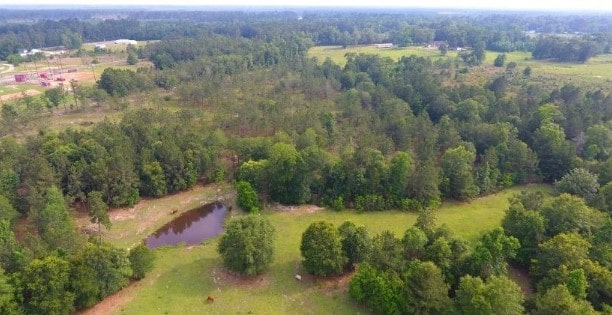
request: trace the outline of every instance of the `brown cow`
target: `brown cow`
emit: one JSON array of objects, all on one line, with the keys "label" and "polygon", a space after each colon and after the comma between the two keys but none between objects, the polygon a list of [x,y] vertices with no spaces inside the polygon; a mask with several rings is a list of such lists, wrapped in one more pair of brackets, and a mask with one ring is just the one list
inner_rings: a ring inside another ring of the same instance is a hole
[{"label": "brown cow", "polygon": [[207,302],[210,303],[214,303],[214,299],[213,297],[209,295],[207,298]]}]

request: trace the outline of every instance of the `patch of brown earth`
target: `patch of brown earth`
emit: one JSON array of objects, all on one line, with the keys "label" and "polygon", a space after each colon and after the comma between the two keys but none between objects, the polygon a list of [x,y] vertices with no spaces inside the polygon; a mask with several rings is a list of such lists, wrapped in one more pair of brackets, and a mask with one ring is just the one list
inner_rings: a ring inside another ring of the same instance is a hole
[{"label": "patch of brown earth", "polygon": [[316,206],[317,205],[307,205],[287,206],[278,204],[272,207],[278,211],[296,214],[314,213],[324,209],[324,208]]},{"label": "patch of brown earth", "polygon": [[356,271],[350,271],[338,276],[322,277],[311,277],[316,284],[323,293],[328,296],[331,296],[339,292],[346,292],[348,289],[348,285],[352,277]]},{"label": "patch of brown earth", "polygon": [[250,276],[246,276],[233,272],[224,269],[220,269],[214,268],[211,272],[211,274],[213,281],[218,287],[221,286],[230,285],[251,288],[265,287],[270,284],[270,279],[264,275]]},{"label": "patch of brown earth", "polygon": [[41,92],[33,89],[29,89],[22,92],[13,93],[2,96],[0,96],[0,99],[3,101],[14,100],[19,99],[25,96],[32,96],[36,95],[41,94]]},{"label": "patch of brown earth", "polygon": [[75,314],[80,315],[104,315],[108,314],[115,313],[134,298],[133,292],[138,288],[143,285],[142,281],[132,283],[118,292],[105,298],[101,301],[95,305],[87,309],[81,310],[76,312]]}]

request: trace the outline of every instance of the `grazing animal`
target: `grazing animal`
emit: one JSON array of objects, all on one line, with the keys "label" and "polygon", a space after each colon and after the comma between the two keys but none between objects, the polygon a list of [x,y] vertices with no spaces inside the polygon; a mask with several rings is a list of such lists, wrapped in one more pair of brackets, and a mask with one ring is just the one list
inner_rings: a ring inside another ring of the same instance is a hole
[{"label": "grazing animal", "polygon": [[173,209],[175,210],[172,210],[171,214],[173,215],[177,213],[178,213],[178,209]]},{"label": "grazing animal", "polygon": [[207,302],[210,303],[214,303],[214,299],[213,297],[209,295],[207,298]]},{"label": "grazing animal", "polygon": [[300,281],[302,280],[302,279],[301,275],[297,274],[295,275],[295,279],[296,279]]}]

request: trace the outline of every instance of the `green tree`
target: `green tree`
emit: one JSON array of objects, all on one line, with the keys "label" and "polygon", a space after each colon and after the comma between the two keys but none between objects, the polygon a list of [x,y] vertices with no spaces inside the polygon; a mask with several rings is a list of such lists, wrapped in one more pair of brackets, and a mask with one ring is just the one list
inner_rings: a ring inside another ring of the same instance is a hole
[{"label": "green tree", "polygon": [[253,188],[249,182],[243,181],[239,181],[235,184],[237,196],[237,203],[239,207],[250,213],[258,213],[261,207],[260,203],[258,199],[257,192]]},{"label": "green tree", "polygon": [[22,311],[17,303],[15,299],[15,288],[9,282],[9,277],[5,274],[3,269],[0,266],[0,314],[15,315],[22,314]]},{"label": "green tree", "polygon": [[[590,260],[584,260],[581,267],[584,271],[588,283],[587,292],[587,298],[596,308],[601,309],[604,305],[609,303],[612,299],[612,270]],[[579,282],[579,289],[581,284]]]},{"label": "green tree", "polygon": [[158,161],[156,161],[144,165],[142,170],[140,184],[141,182],[141,191],[144,195],[148,196],[159,197],[163,196],[167,193],[166,178],[165,174],[161,165]]},{"label": "green tree", "polygon": [[569,272],[566,282],[566,285],[571,294],[578,299],[585,299],[587,296],[587,287],[588,285],[585,273],[583,269],[577,269]]},{"label": "green tree", "polygon": [[506,60],[506,54],[498,54],[494,61],[494,66],[497,67],[503,67]]},{"label": "green tree", "polygon": [[66,96],[62,86],[57,87],[45,90],[44,94],[45,96],[52,106],[56,108],[65,100]]},{"label": "green tree", "polygon": [[566,233],[561,233],[540,244],[536,264],[532,266],[533,274],[537,277],[543,277],[547,272],[559,266],[564,265],[571,269],[580,267],[581,261],[588,258],[589,250],[591,246],[589,242],[576,233],[564,234]]},{"label": "green tree", "polygon": [[9,221],[5,220],[0,220],[0,268],[1,268],[9,272],[14,272],[20,270],[25,263],[25,259],[22,246],[17,242]]},{"label": "green tree", "polygon": [[442,180],[441,189],[444,194],[448,197],[460,200],[466,200],[471,198],[478,194],[478,188],[474,180],[473,169],[473,165],[475,158],[475,153],[473,149],[469,149],[462,145],[449,149],[445,152],[442,158]]},{"label": "green tree", "polygon": [[80,246],[75,223],[70,215],[69,211],[61,191],[57,187],[53,186],[47,190],[45,200],[46,200],[44,208],[36,215],[36,222],[39,233],[42,239],[53,249],[62,248],[66,250],[73,250]]},{"label": "green tree", "polygon": [[529,66],[527,66],[523,71],[523,75],[527,77],[529,77],[530,76],[532,72],[532,68]]},{"label": "green tree", "polygon": [[81,35],[75,32],[69,30],[65,30],[63,34],[61,34],[62,45],[69,49],[71,49],[76,50],[81,48],[83,41]]},{"label": "green tree", "polygon": [[57,315],[70,314],[74,309],[73,303],[76,295],[70,290],[70,264],[61,258],[53,256],[48,256],[41,260],[37,259],[33,260],[25,269],[22,275],[24,290],[26,312],[30,314],[42,314]]},{"label": "green tree", "polygon": [[591,241],[592,245],[591,254],[591,258],[606,267],[612,270],[612,218],[609,217],[606,222],[594,235]]},{"label": "green tree", "polygon": [[600,189],[598,194],[596,198],[596,203],[599,209],[600,209],[607,212],[608,214],[612,214],[612,181],[606,184]]},{"label": "green tree", "polygon": [[306,180],[307,174],[304,174],[304,165],[303,160],[300,154],[293,145],[285,143],[276,143],[270,150],[270,156],[268,165],[270,188],[270,195],[273,200],[283,203],[294,204],[298,204],[307,201],[310,197],[309,184]]},{"label": "green tree", "polygon": [[514,237],[505,235],[503,228],[496,228],[482,235],[468,261],[469,268],[471,274],[487,278],[494,275],[502,275],[506,274],[507,268],[507,258],[515,258],[517,250],[521,247],[519,241]]},{"label": "green tree", "polygon": [[136,54],[129,51],[127,59],[127,64],[130,65],[136,65],[138,63],[138,59]]},{"label": "green tree", "polygon": [[357,264],[367,260],[371,254],[373,243],[367,231],[364,226],[356,227],[351,221],[347,221],[340,225],[338,229],[341,239],[343,253],[348,258],[347,266],[352,269]]},{"label": "green tree", "polygon": [[101,300],[105,297],[118,291],[128,284],[132,271],[126,250],[115,248],[108,244],[96,244],[88,243],[73,256],[71,260],[71,278],[70,283],[72,291],[75,293],[75,305],[79,307],[87,307],[92,305]]},{"label": "green tree", "polygon": [[300,250],[303,258],[302,264],[307,272],[319,276],[328,276],[341,274],[348,260],[344,254],[342,248],[342,242],[339,231],[330,223],[323,221],[319,221],[311,224],[302,235]]},{"label": "green tree", "polygon": [[401,242],[392,232],[385,230],[373,238],[372,253],[368,262],[374,267],[380,270],[387,271],[401,271],[404,262],[403,257],[403,247]]},{"label": "green tree", "polygon": [[378,270],[364,262],[360,267],[356,274],[352,277],[349,286],[349,295],[358,302],[366,304],[374,313],[394,315],[403,313],[404,309],[404,301],[403,290],[404,284],[400,278],[393,272],[386,272]]},{"label": "green tree", "polygon": [[576,232],[585,236],[590,236],[598,230],[605,222],[605,215],[602,213],[589,207],[585,204],[584,200],[578,197],[567,194],[562,194],[558,197],[554,198],[545,206],[541,209],[541,213],[547,221],[547,229],[546,233],[549,237],[561,233],[565,233]]},{"label": "green tree", "polygon": [[533,134],[533,143],[531,147],[535,150],[538,156],[539,160],[538,166],[545,180],[550,181],[560,178],[570,170],[574,168],[575,162],[575,148],[573,144],[565,139],[565,133],[562,127],[550,121],[543,121],[541,125]]},{"label": "green tree", "polygon": [[101,229],[101,225],[105,225],[103,226],[109,230],[112,224],[109,217],[108,212],[108,207],[102,198],[102,192],[98,191],[93,191],[88,194],[87,198],[87,202],[88,212],[90,217],[90,221],[98,225],[99,240],[101,244],[102,233]]},{"label": "green tree", "polygon": [[0,194],[0,221],[2,220],[6,220],[10,222],[13,222],[19,215],[19,214],[13,207],[9,200],[4,196]]},{"label": "green tree", "polygon": [[427,243],[428,243],[428,239],[426,234],[416,226],[412,226],[406,230],[402,239],[402,243],[404,252],[404,257],[410,260],[413,259],[420,258]]},{"label": "green tree", "polygon": [[434,208],[438,205],[440,201],[439,178],[438,169],[435,164],[436,146],[438,135],[437,130],[424,110],[415,120],[411,133],[413,134],[412,143],[412,152],[414,152],[415,166],[409,180],[407,189],[408,197],[415,200],[420,203],[421,208]]},{"label": "green tree", "polygon": [[260,274],[267,268],[274,258],[274,246],[275,230],[268,220],[262,217],[253,215],[231,219],[227,224],[225,232],[221,236],[217,250],[223,259],[224,266],[229,269],[247,275],[255,275]]},{"label": "green tree", "polygon": [[555,182],[555,190],[559,193],[566,193],[578,196],[590,203],[594,202],[599,189],[599,185],[597,175],[592,173],[585,169],[581,168],[575,168],[565,175],[559,181]]},{"label": "green tree", "polygon": [[406,271],[403,275],[407,300],[407,313],[412,314],[442,314],[450,311],[452,306],[452,302],[448,295],[449,286],[444,282],[444,278],[440,269],[433,262],[423,262],[416,260],[409,263]]},{"label": "green tree", "polygon": [[519,240],[521,245],[517,252],[516,261],[523,265],[529,265],[532,258],[535,258],[539,243],[545,238],[545,219],[539,212],[525,209],[522,203],[515,199],[511,203],[509,209],[506,210],[506,214],[502,220],[502,226],[508,236],[512,236]]},{"label": "green tree", "polygon": [[25,61],[25,59],[19,55],[15,54],[10,54],[9,56],[8,54],[6,61],[14,66],[18,66]]},{"label": "green tree", "polygon": [[587,128],[586,133],[586,137],[584,146],[585,150],[585,157],[589,159],[605,160],[611,155],[612,151],[612,128],[607,125],[600,124],[596,124]]},{"label": "green tree", "polygon": [[132,279],[139,280],[145,277],[146,273],[152,270],[155,257],[154,252],[150,250],[145,244],[140,244],[130,250],[128,257],[133,272]]},{"label": "green tree", "polygon": [[438,237],[432,242],[428,245],[424,251],[423,259],[429,261],[434,262],[438,267],[442,269],[445,274],[445,276],[449,270],[450,272],[453,255],[449,242],[445,237]]},{"label": "green tree", "polygon": [[482,314],[514,314],[518,315],[524,313],[523,304],[523,296],[520,288],[515,282],[508,278],[503,276],[491,276],[485,284],[479,277],[474,277],[467,275],[461,278],[456,294],[456,305],[459,314],[473,315]]},{"label": "green tree", "polygon": [[413,164],[410,155],[404,152],[398,152],[392,159],[390,164],[388,182],[387,182],[389,193],[388,192],[389,198],[397,207],[400,204],[406,193],[406,188],[408,183],[409,177],[413,170]]},{"label": "green tree", "polygon": [[533,313],[537,315],[556,315],[560,314],[575,315],[593,315],[597,314],[591,305],[586,301],[577,299],[573,296],[565,285],[558,285],[537,296],[535,302],[536,309]]}]

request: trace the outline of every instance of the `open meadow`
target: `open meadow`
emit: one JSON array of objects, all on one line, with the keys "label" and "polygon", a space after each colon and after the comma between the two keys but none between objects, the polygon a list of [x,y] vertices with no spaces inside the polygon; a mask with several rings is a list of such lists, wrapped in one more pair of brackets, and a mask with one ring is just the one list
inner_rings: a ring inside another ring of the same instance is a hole
[{"label": "open meadow", "polygon": [[[612,54],[599,55],[590,59],[585,63],[565,63],[546,60],[534,60],[530,52],[513,51],[506,54],[506,64],[510,62],[516,62],[518,70],[521,71],[528,66],[532,68],[532,76],[578,84],[587,83],[612,88]],[[350,46],[346,48],[339,46],[318,46],[311,48],[308,52],[309,57],[317,58],[318,62],[322,62],[327,58],[342,66],[346,63],[345,53],[357,53],[374,54],[391,58],[395,61],[404,56],[415,55],[421,57],[429,57],[433,61],[445,58],[457,58],[457,51],[450,51],[443,57],[437,49],[413,46],[401,48],[378,48],[374,46]],[[499,52],[487,51],[484,63],[480,66],[470,70],[470,75],[479,78],[484,75],[488,77],[505,73],[505,67],[497,68],[493,66],[493,62]]]},{"label": "open meadow", "polygon": [[[388,229],[401,238],[404,231],[415,222],[417,215],[413,213],[389,211],[359,213],[351,210],[337,212],[312,206],[285,207],[271,206],[261,214],[269,219],[276,230],[275,259],[267,272],[260,276],[245,278],[226,272],[216,251],[217,239],[213,239],[196,246],[165,247],[155,250],[157,256],[154,269],[146,278],[133,284],[83,313],[88,314],[306,314],[352,314],[369,312],[350,299],[347,293],[348,276],[322,279],[306,276],[300,265],[301,258],[299,249],[302,233],[312,222],[323,220],[331,222],[337,226],[347,220],[366,227],[372,236]],[[158,199],[143,201],[132,209],[121,209],[112,211],[113,227],[104,237],[112,243],[124,247],[129,247],[172,218],[169,214],[172,209],[177,209],[181,212],[213,200],[220,194],[228,204],[233,204],[233,196],[229,186],[198,186],[186,192]],[[498,226],[508,205],[508,198],[524,189],[550,192],[550,187],[545,185],[531,185],[511,188],[498,193],[477,199],[469,203],[445,202],[437,211],[438,224],[446,224],[453,231],[473,244],[481,233]],[[215,298],[215,303],[206,303],[209,295]],[[295,274],[303,275],[302,281],[296,281]],[[87,224],[86,218],[82,218],[79,223]]]}]

